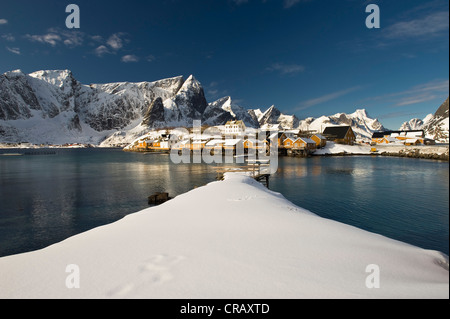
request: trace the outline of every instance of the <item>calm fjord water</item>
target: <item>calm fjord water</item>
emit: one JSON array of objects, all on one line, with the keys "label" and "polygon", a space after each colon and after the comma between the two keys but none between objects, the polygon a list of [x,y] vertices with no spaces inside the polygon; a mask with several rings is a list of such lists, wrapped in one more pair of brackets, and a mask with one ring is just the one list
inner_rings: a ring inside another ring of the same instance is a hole
[{"label": "calm fjord water", "polygon": [[[215,165],[197,164],[172,164],[168,155],[127,153],[120,150],[102,149],[56,150],[56,155],[40,156],[0,156],[0,257],[40,249],[87,230],[116,221],[127,215],[148,207],[147,197],[155,192],[164,191],[176,196],[216,179]],[[425,248],[438,250],[448,254],[449,236],[449,163],[413,159],[373,157],[316,157],[307,159],[293,158],[280,158],[278,172],[271,177],[270,188],[281,193],[292,202],[319,215]]]}]

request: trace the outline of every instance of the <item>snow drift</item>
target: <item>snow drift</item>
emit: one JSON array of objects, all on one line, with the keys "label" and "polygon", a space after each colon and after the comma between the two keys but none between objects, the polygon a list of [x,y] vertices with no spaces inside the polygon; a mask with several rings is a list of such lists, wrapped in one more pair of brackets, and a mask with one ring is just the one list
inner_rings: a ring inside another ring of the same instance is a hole
[{"label": "snow drift", "polygon": [[[225,181],[215,182],[182,195],[158,207],[150,208],[129,216],[115,223],[89,231],[42,250],[0,259],[0,298],[153,298],[158,299],[205,298],[285,298],[289,299],[310,298],[449,298],[448,257],[436,251],[425,250],[372,233],[320,217],[294,205],[279,194],[266,189],[251,178],[237,174],[226,175]],[[372,274],[369,265],[379,267],[379,288],[370,288],[365,284]],[[70,265],[78,267],[79,288],[69,289],[66,281],[72,276]]]}]

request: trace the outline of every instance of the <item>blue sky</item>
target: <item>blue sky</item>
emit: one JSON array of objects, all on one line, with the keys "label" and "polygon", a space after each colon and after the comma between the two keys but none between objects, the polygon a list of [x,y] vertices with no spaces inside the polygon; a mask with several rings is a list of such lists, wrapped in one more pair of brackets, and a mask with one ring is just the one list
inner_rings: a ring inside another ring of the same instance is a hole
[{"label": "blue sky", "polygon": [[[296,114],[300,119],[343,112],[350,113],[359,108],[365,108],[370,116],[379,118],[386,128],[397,129],[403,122],[413,118],[422,118],[436,110],[449,94],[449,0],[367,0],[170,0],[148,1],[134,0],[122,1],[0,0],[0,73],[17,69],[29,73],[43,69],[70,69],[78,80],[85,84],[124,81],[134,82],[155,80],[181,75],[188,76],[192,73],[202,84],[209,102],[228,95],[244,107],[266,109],[273,104],[286,114]],[[381,25],[379,29],[367,29],[366,24],[366,5],[374,3],[380,7]],[[72,2],[80,7],[80,29],[68,29],[65,24],[68,14],[64,10]]]}]

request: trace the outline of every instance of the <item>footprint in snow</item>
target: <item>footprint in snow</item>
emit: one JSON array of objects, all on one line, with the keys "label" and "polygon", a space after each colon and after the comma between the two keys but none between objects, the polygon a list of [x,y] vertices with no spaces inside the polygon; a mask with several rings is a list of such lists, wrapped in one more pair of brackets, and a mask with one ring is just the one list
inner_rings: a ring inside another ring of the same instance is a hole
[{"label": "footprint in snow", "polygon": [[175,277],[171,272],[171,268],[186,258],[181,256],[155,255],[148,259],[138,266],[138,274],[135,281],[121,285],[111,290],[108,294],[111,297],[123,297],[137,291],[150,285],[158,285],[171,280]]}]

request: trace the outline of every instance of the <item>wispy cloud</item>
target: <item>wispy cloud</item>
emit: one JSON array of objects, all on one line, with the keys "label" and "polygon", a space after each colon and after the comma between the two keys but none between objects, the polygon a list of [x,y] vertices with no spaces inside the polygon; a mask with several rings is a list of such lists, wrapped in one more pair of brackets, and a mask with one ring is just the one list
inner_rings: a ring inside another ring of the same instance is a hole
[{"label": "wispy cloud", "polygon": [[21,48],[14,48],[6,47],[6,48],[8,51],[17,55],[20,55],[21,54],[20,49]]},{"label": "wispy cloud", "polygon": [[31,35],[29,34],[25,35],[25,39],[26,38],[33,42],[37,42],[45,44],[48,44],[52,46],[56,46],[58,42],[62,41],[61,40],[61,38],[59,35],[52,33],[47,33],[49,34],[37,35]]},{"label": "wispy cloud", "polygon": [[302,72],[305,70],[305,67],[301,65],[295,64],[273,63],[270,67],[266,68],[267,71],[274,72],[278,72],[282,74],[283,75],[290,75]]},{"label": "wispy cloud", "polygon": [[301,1],[302,0],[284,0],[284,8],[289,8],[295,5]]},{"label": "wispy cloud", "polygon": [[117,50],[121,49],[128,40],[124,37],[126,37],[126,33],[120,32],[121,33],[116,33],[110,36],[107,41],[107,45],[111,47],[112,49]]},{"label": "wispy cloud", "polygon": [[47,33],[38,35],[39,34],[26,34],[25,38],[33,42],[37,42],[39,43],[51,45],[53,48],[59,44],[63,44],[68,47],[72,48],[77,47],[82,45],[84,41],[85,35],[83,32],[77,31],[71,31],[63,30],[56,28],[51,28],[47,30]]},{"label": "wispy cloud", "polygon": [[111,54],[110,50],[104,45],[100,45],[94,50],[94,54],[99,57],[102,57],[106,54]]},{"label": "wispy cloud", "polygon": [[298,4],[298,3],[312,1],[310,0],[284,0],[283,3],[283,7],[286,9],[288,9]]},{"label": "wispy cloud", "polygon": [[423,113],[419,112],[411,112],[403,111],[399,111],[397,112],[393,112],[382,114],[377,117],[380,120],[390,119],[392,118],[407,117],[412,118],[412,117],[421,115]]},{"label": "wispy cloud", "polygon": [[394,40],[400,39],[421,38],[434,37],[443,35],[447,31],[449,30],[449,11],[442,11],[440,12],[434,12],[429,14],[424,17],[402,21],[396,23],[385,28],[382,35],[387,39]]},{"label": "wispy cloud", "polygon": [[332,100],[336,99],[340,97],[361,89],[363,87],[361,86],[356,86],[349,88],[331,93],[326,94],[319,97],[308,100],[301,102],[299,106],[294,109],[294,111],[298,111],[306,109],[316,105],[319,105]]},{"label": "wispy cloud", "polygon": [[391,104],[391,107],[402,107],[425,102],[433,100],[449,94],[449,79],[444,80],[440,80],[434,80],[426,83],[420,84],[403,91],[393,93],[375,97],[369,99],[369,100],[382,101]]},{"label": "wispy cloud", "polygon": [[9,42],[13,42],[15,41],[15,37],[10,33],[6,34],[1,35],[1,38]]},{"label": "wispy cloud", "polygon": [[[69,49],[82,46],[86,44],[89,47],[95,47],[89,51],[96,56],[101,58],[108,54],[117,54],[124,48],[126,44],[130,42],[127,37],[127,33],[121,32],[115,33],[105,38],[99,35],[90,35],[77,30],[66,30],[58,28],[49,28],[45,34],[27,34],[23,37],[33,42],[49,45],[53,47],[63,46]],[[134,55],[131,54],[122,56],[121,61],[126,63],[133,62],[137,62],[141,59]],[[149,55],[146,60],[150,61],[153,60],[154,56]],[[13,40],[14,36],[10,35],[10,39]],[[5,39],[5,35],[1,37]]]},{"label": "wispy cloud", "polygon": [[0,19],[0,25],[4,25],[8,23],[8,20],[4,19]]},{"label": "wispy cloud", "polygon": [[121,61],[125,63],[136,62],[140,61],[139,60],[139,56],[138,58],[136,55],[126,55],[122,57]]}]

